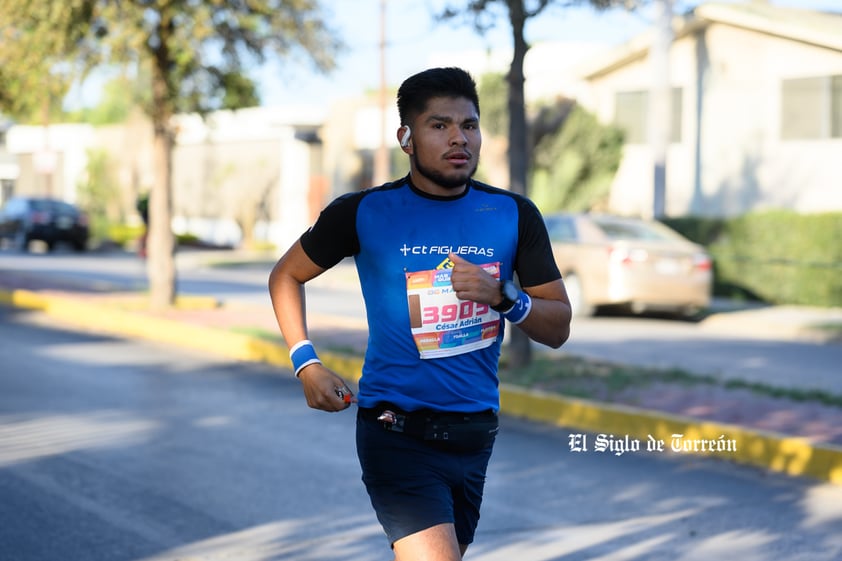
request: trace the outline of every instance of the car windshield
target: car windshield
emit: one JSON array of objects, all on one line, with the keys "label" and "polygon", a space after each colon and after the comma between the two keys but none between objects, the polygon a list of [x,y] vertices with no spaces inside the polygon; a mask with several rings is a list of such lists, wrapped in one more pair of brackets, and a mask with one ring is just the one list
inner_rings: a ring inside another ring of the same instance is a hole
[{"label": "car windshield", "polygon": [[33,210],[41,212],[47,212],[53,210],[53,206],[49,200],[39,199],[31,199],[30,202],[30,206]]},{"label": "car windshield", "polygon": [[3,207],[3,211],[8,214],[23,214],[26,210],[26,201],[23,199],[13,198],[6,202]]},{"label": "car windshield", "polygon": [[652,223],[633,221],[621,221],[595,218],[594,222],[610,240],[616,240],[667,241],[673,241],[682,239],[679,235],[659,223]]},{"label": "car windshield", "polygon": [[558,242],[565,242],[577,239],[576,230],[572,218],[567,216],[555,215],[545,216],[545,222],[551,241]]}]

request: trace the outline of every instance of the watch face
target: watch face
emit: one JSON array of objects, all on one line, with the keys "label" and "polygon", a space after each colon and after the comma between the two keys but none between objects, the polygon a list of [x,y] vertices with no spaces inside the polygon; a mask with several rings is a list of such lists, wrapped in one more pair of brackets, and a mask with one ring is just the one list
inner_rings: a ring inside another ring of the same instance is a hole
[{"label": "watch face", "polygon": [[516,287],[512,281],[505,281],[502,287],[502,291],[504,298],[510,301],[515,302],[518,298],[518,291]]}]

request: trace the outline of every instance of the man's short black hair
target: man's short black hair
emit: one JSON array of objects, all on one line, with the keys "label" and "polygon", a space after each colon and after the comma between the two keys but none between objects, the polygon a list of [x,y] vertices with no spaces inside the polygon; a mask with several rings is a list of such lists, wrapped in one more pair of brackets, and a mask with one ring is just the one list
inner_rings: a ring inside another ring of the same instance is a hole
[{"label": "man's short black hair", "polygon": [[421,72],[407,78],[400,86],[397,96],[397,103],[401,124],[409,124],[409,120],[425,110],[429,99],[437,97],[464,97],[473,103],[479,116],[479,101],[475,82],[469,73],[460,68],[452,67],[445,68],[432,68]]}]

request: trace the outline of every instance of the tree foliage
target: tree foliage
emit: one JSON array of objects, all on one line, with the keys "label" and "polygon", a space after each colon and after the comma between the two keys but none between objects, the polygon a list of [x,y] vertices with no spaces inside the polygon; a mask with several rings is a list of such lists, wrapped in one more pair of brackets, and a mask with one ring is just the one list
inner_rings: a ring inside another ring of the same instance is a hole
[{"label": "tree foliage", "polygon": [[78,75],[75,69],[87,69],[99,64],[134,66],[150,76],[148,104],[144,108],[152,120],[155,137],[155,177],[150,196],[148,267],[152,307],[161,308],[171,305],[175,298],[174,237],[170,228],[172,199],[171,164],[175,132],[172,117],[179,112],[206,112],[223,108],[236,108],[240,103],[253,104],[256,99],[254,86],[245,71],[249,66],[263,63],[271,52],[283,57],[302,52],[320,70],[330,70],[339,44],[323,20],[318,0],[120,0],[65,0],[58,2],[23,0],[0,0],[2,43],[0,59],[0,108],[21,115],[44,103],[39,97],[47,96],[47,100],[62,94]]},{"label": "tree foliage", "polygon": [[531,197],[543,212],[563,210],[574,212],[605,208],[610,191],[610,186],[622,157],[623,135],[621,130],[613,126],[601,124],[595,117],[581,106],[561,103],[561,110],[567,114],[562,123],[553,133],[547,134],[537,142],[534,148],[531,187]]},{"label": "tree foliage", "polygon": [[115,187],[117,183],[113,163],[105,150],[89,150],[85,173],[78,186],[79,200],[86,210],[90,220],[91,235],[95,239],[102,240],[107,238],[109,225],[116,222],[121,222],[119,192]]},{"label": "tree foliage", "polygon": [[[561,97],[552,102],[545,102],[527,111],[528,151],[528,180],[530,197],[544,213],[560,210],[576,211],[600,208],[606,204],[611,182],[618,168],[622,153],[623,137],[621,129],[600,123],[597,118],[573,100]],[[488,72],[479,77],[478,86],[482,107],[482,124],[484,132],[493,136],[504,136],[508,130],[505,75]]]},{"label": "tree foliage", "polygon": [[63,2],[52,2],[21,0],[0,0],[0,110],[17,119],[25,121],[46,120],[60,111],[62,100],[76,76],[82,74],[94,64],[99,27],[92,20],[93,3],[88,0],[67,0]]},{"label": "tree foliage", "polygon": [[103,84],[100,101],[94,106],[77,109],[65,115],[65,119],[70,122],[82,122],[97,126],[121,123],[125,122],[136,108],[148,107],[151,99],[149,92],[149,77],[140,77],[126,73],[122,73]]},{"label": "tree foliage", "polygon": [[482,116],[481,121],[483,130],[494,136],[507,136],[509,119],[508,115],[506,75],[498,73],[485,73],[478,79],[478,94],[482,105],[481,110]]}]

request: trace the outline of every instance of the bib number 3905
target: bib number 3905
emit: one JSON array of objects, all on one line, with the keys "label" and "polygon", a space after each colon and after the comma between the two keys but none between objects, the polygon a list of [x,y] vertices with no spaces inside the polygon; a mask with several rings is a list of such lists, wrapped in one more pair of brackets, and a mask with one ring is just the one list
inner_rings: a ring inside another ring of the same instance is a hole
[{"label": "bib number 3905", "polygon": [[[425,359],[457,355],[490,346],[497,338],[500,328],[500,318],[498,313],[490,309],[488,305],[466,300],[459,300],[452,288],[449,269],[436,269],[432,270],[406,273],[407,293],[411,331],[421,358]],[[499,279],[499,263],[495,263],[482,266],[490,273]]]},{"label": "bib number 3905", "polygon": [[427,306],[422,311],[422,318],[423,324],[436,324],[444,322],[447,323],[474,317],[474,315],[486,315],[490,308],[487,304],[481,304],[470,301],[462,301],[457,304],[448,304],[441,306]]}]

